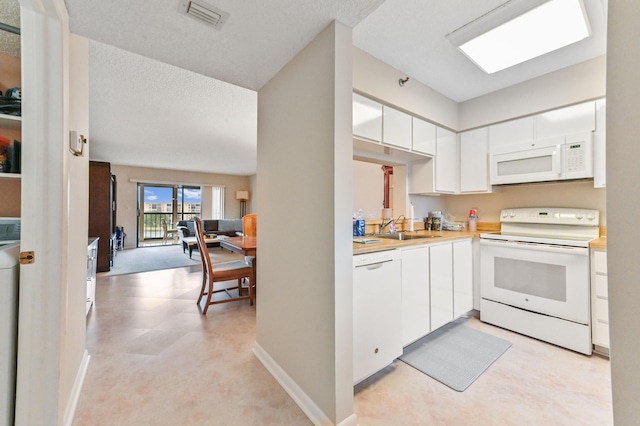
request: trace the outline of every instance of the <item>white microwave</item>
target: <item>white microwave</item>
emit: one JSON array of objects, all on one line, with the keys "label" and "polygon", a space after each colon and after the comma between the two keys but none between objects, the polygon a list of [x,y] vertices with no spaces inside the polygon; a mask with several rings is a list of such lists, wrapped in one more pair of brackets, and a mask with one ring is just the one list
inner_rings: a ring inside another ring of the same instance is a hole
[{"label": "white microwave", "polygon": [[593,178],[593,151],[592,132],[584,133],[536,141],[529,143],[500,147],[496,150],[491,150],[491,160],[490,165],[492,185],[577,179]]}]

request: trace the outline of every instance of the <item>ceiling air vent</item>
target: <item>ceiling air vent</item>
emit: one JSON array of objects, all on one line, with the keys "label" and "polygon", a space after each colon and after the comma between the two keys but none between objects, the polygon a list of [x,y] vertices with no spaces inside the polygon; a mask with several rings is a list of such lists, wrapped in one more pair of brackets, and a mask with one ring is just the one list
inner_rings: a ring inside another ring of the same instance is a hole
[{"label": "ceiling air vent", "polygon": [[179,5],[178,12],[203,22],[219,30],[220,30],[229,17],[229,14],[213,6],[201,1],[185,0],[181,0]]}]

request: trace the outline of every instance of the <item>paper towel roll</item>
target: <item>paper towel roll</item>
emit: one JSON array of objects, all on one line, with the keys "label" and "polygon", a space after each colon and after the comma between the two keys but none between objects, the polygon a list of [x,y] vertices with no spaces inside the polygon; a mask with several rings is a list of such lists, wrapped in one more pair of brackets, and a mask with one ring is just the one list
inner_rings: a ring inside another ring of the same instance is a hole
[{"label": "paper towel roll", "polygon": [[381,218],[384,219],[389,219],[393,217],[392,209],[390,208],[382,208],[381,211]]},{"label": "paper towel roll", "polygon": [[409,219],[410,221],[410,231],[413,232],[414,230],[414,207],[415,206],[411,205],[410,210],[410,215]]}]

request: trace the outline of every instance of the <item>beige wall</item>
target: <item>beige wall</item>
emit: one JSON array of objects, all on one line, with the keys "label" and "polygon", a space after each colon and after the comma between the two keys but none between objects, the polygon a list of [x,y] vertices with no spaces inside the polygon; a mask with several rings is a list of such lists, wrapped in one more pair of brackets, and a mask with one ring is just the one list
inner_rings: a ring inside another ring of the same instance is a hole
[{"label": "beige wall", "polygon": [[[351,115],[352,71],[351,30],[335,22],[326,28],[258,92],[258,185],[257,206],[260,216],[258,257],[257,328],[256,354],[267,353],[260,359],[267,365],[272,361],[282,373],[275,375],[281,383],[291,381],[291,386],[286,387],[310,417],[321,418],[318,424],[338,424],[349,418],[355,424],[353,412],[352,357],[352,226],[350,218],[353,200]],[[281,232],[283,220],[293,232]],[[309,244],[300,249],[300,234]],[[287,158],[287,167],[282,167],[282,158]]]},{"label": "beige wall", "polygon": [[398,79],[408,77],[403,73],[359,49],[353,47],[353,90],[386,104],[399,108],[445,127],[455,130],[459,128],[458,117],[458,104],[454,101],[415,80],[410,80],[401,88],[398,83]]},{"label": "beige wall", "polygon": [[640,109],[640,82],[637,77],[640,70],[640,50],[636,41],[640,39],[640,1],[609,1],[608,35],[607,94],[607,181],[608,224],[608,270],[610,341],[614,421],[616,425],[636,425],[640,416],[640,370],[638,366],[640,318],[638,314],[640,265],[637,247],[640,240],[640,229],[638,225],[638,213],[640,209],[639,185],[640,177],[640,145],[639,141],[640,123],[637,116]]},{"label": "beige wall", "polygon": [[353,212],[357,212],[361,208],[366,218],[379,218],[384,198],[384,174],[379,164],[353,160],[354,189],[353,200]]},{"label": "beige wall", "polygon": [[[144,183],[151,184],[155,183],[195,185],[203,187],[203,218],[211,214],[211,197],[206,195],[207,188],[217,185],[225,186],[225,218],[238,218],[240,214],[240,203],[235,199],[236,191],[243,190],[250,190],[250,178],[246,176],[225,175],[136,167],[124,166],[111,164],[111,173],[116,175],[117,185],[117,226],[123,226],[126,234],[126,248],[131,248],[136,246],[137,221],[138,183]],[[249,194],[252,198],[255,194]]]},{"label": "beige wall", "polygon": [[606,57],[602,56],[591,60],[547,74],[501,90],[460,103],[459,109],[460,121],[457,130],[462,131],[539,112],[598,98],[604,97],[606,92]]},{"label": "beige wall", "polygon": [[[74,387],[82,383],[76,383],[86,352],[86,265],[88,234],[88,161],[89,153],[85,152],[83,156],[74,156],[64,147],[67,163],[67,171],[65,187],[67,200],[64,205],[67,210],[65,213],[67,225],[66,230],[67,249],[68,253],[66,257],[67,282],[64,290],[61,308],[62,340],[61,365],[60,387],[61,395],[60,408],[67,418],[73,415],[71,411],[75,406],[71,399]],[[79,36],[69,35],[69,130],[74,130],[90,139],[88,110],[89,104],[88,61],[88,40]]]},{"label": "beige wall", "polygon": [[600,210],[600,225],[606,225],[606,191],[602,189],[593,189],[593,181],[583,181],[581,182],[560,182],[507,186],[501,187],[500,192],[489,194],[465,195],[444,195],[440,197],[444,200],[444,211],[454,215],[457,221],[466,221],[471,208],[478,208],[479,222],[499,222],[501,209],[527,207],[559,207],[593,209]]}]

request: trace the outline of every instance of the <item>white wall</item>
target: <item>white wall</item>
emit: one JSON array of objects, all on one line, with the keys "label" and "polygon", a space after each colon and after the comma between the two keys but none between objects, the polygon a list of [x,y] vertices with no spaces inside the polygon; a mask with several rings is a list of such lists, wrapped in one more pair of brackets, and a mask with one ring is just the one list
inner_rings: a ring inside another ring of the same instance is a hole
[{"label": "white wall", "polygon": [[640,231],[637,218],[640,211],[640,198],[637,193],[640,180],[640,142],[640,122],[637,115],[640,110],[640,83],[638,76],[640,69],[640,51],[636,41],[640,39],[640,27],[637,22],[640,17],[640,1],[609,1],[607,85],[607,150],[608,256],[609,312],[614,421],[616,425],[636,425],[640,416],[640,369],[638,365],[640,318],[638,314],[640,265],[638,261],[637,247],[640,240]]},{"label": "white wall", "polygon": [[[351,122],[352,86],[352,43],[350,30],[335,22],[325,29],[258,92],[258,176],[257,207],[260,214],[257,281],[257,337],[255,353],[313,421],[325,424],[357,424],[353,413],[352,356],[352,228],[353,179]],[[282,158],[287,158],[287,167],[282,167]],[[284,221],[291,232],[283,232]]]},{"label": "white wall", "polygon": [[459,125],[456,130],[461,131],[540,112],[603,97],[606,92],[606,57],[602,56],[524,82],[507,88],[460,103],[459,108]]},{"label": "white wall", "polygon": [[[117,183],[117,221],[116,225],[124,227],[127,237],[125,242],[128,249],[136,246],[137,220],[137,204],[138,196],[137,189],[138,183],[165,183],[201,186],[208,186],[210,192],[211,186],[220,185],[225,186],[225,218],[239,218],[240,212],[240,203],[235,197],[237,190],[250,190],[250,179],[246,176],[241,176],[178,171],[138,167],[134,167],[111,164],[111,173],[116,175]],[[203,201],[203,218],[211,215],[211,196],[204,194]],[[256,194],[249,194],[252,198]],[[207,192],[207,187],[203,190]]]}]

